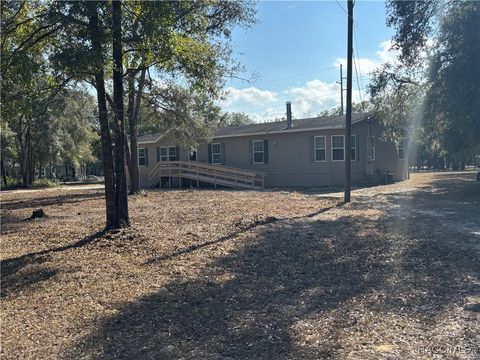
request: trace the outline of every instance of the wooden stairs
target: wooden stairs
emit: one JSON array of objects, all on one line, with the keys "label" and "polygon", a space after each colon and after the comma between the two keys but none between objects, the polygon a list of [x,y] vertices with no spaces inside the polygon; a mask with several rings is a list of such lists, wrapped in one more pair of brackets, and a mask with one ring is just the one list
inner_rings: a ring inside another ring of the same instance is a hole
[{"label": "wooden stairs", "polygon": [[151,185],[162,184],[161,178],[174,178],[196,180],[198,185],[199,181],[212,184],[216,187],[218,185],[242,189],[264,189],[264,177],[267,175],[263,172],[256,172],[220,165],[215,165],[194,161],[164,161],[157,163],[149,173],[149,181]]}]

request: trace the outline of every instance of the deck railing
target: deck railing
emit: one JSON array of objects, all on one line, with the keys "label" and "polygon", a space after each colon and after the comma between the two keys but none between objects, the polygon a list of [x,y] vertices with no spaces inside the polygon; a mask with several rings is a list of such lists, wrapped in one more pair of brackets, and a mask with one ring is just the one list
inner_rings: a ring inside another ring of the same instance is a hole
[{"label": "deck railing", "polygon": [[161,187],[161,178],[164,177],[172,178],[177,177],[181,179],[189,179],[199,181],[215,184],[215,186],[222,185],[237,188],[264,189],[264,179],[267,173],[261,172],[255,172],[242,169],[210,164],[194,161],[162,161],[157,163],[149,173],[149,181],[152,186],[158,181]]}]

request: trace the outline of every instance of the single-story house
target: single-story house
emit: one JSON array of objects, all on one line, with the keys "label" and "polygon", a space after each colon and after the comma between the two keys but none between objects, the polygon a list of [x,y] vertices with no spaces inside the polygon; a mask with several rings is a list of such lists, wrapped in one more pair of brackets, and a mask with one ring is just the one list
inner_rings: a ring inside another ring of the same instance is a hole
[{"label": "single-story house", "polygon": [[298,187],[339,186],[344,184],[344,156],[351,156],[351,171],[352,183],[368,183],[384,181],[386,175],[395,181],[407,178],[407,163],[405,142],[396,143],[381,140],[382,125],[369,114],[365,113],[352,115],[351,150],[345,149],[345,115],[339,115],[292,120],[290,104],[287,102],[287,120],[274,122],[222,127],[217,129],[210,143],[201,144],[195,149],[184,147],[170,134],[151,134],[138,137],[138,149],[140,173],[140,183],[142,187],[173,186],[208,184],[242,187],[260,188],[265,187]]}]

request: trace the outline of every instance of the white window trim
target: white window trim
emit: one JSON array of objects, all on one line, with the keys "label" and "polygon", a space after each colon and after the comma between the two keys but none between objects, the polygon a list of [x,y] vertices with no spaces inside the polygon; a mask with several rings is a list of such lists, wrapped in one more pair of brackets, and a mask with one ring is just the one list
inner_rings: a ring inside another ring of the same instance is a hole
[{"label": "white window trim", "polygon": [[[406,150],[407,152],[406,142],[405,138],[401,138],[399,144],[397,151],[397,154],[398,160],[404,161],[406,158]],[[400,154],[400,150],[403,150],[403,156],[401,159]],[[401,145],[403,142],[403,147],[400,147],[400,143]]]},{"label": "white window trim", "polygon": [[[326,140],[326,136],[314,136],[314,162],[326,162],[327,160],[326,154],[327,152]],[[325,152],[325,159],[323,160],[317,160],[317,150],[324,150]],[[324,148],[317,148],[316,144],[317,146],[316,139],[319,138],[324,138]]]},{"label": "white window trim", "polygon": [[[147,148],[144,147],[142,148],[138,148],[138,165],[141,166],[146,166],[146,153],[145,149]],[[140,158],[141,158],[140,154],[140,150],[143,150],[144,154],[142,157],[144,160],[144,165],[140,164]]]},{"label": "white window trim", "polygon": [[[175,159],[176,159],[177,155],[176,150],[176,146],[164,146],[160,147],[160,161],[164,162],[165,161],[176,161],[176,160],[170,160],[170,154],[169,150],[170,148],[174,148],[175,150]],[[162,149],[166,149],[166,155],[161,155]],[[166,156],[166,160],[162,159],[162,157],[165,158]]]},{"label": "white window trim", "polygon": [[[350,148],[350,153],[351,155],[351,150],[354,149],[354,153],[355,155],[354,159],[351,159],[351,161],[357,161],[357,136],[355,135],[351,135]],[[354,138],[355,145],[356,146],[352,147],[352,141]]]},{"label": "white window trim", "polygon": [[[367,160],[370,161],[375,161],[376,155],[376,141],[375,136],[371,135],[368,139],[367,137]],[[372,149],[373,148],[373,155],[374,156],[370,157],[370,149]],[[372,137],[373,139],[373,147],[371,147],[370,140]]]},{"label": "white window trim", "polygon": [[[221,143],[212,143],[211,146],[211,164],[216,165],[220,165],[223,163],[219,162],[214,162],[214,155],[219,155],[221,160],[222,154],[222,152]],[[219,152],[215,152],[213,151],[214,145],[218,145],[218,146],[220,150]]]},{"label": "white window trim", "polygon": [[[252,158],[253,156],[252,163],[255,164],[264,164],[265,157],[264,140],[253,140],[252,143]],[[255,153],[262,153],[262,161],[260,162],[255,162]],[[259,143],[258,142],[262,143],[262,151],[255,150],[255,143]]]},{"label": "white window trim", "polygon": [[[331,161],[334,162],[338,162],[345,161],[345,136],[343,135],[335,135],[331,135]],[[337,148],[339,147],[334,148],[333,145],[333,138],[335,137],[339,137],[341,136],[343,139],[343,156],[343,160],[334,160],[333,157],[334,150],[342,149],[342,148]]]}]

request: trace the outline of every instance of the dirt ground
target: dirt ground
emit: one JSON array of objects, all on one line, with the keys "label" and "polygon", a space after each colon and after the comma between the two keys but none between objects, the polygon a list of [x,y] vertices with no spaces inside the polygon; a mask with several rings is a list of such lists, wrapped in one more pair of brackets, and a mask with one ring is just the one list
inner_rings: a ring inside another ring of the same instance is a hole
[{"label": "dirt ground", "polygon": [[[104,202],[102,189],[58,189],[54,191],[15,191],[1,194],[1,247],[2,267],[1,298],[1,359],[293,359],[480,359],[480,184],[474,180],[474,172],[459,173],[413,174],[411,180],[395,184],[354,190],[351,204],[342,204],[341,194],[322,191],[217,191],[199,190],[151,191],[129,198],[133,228],[117,233],[101,234],[104,219]],[[36,208],[43,208],[48,218],[29,221],[25,220]]]}]

